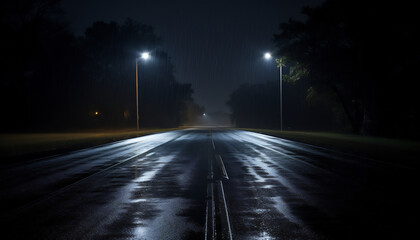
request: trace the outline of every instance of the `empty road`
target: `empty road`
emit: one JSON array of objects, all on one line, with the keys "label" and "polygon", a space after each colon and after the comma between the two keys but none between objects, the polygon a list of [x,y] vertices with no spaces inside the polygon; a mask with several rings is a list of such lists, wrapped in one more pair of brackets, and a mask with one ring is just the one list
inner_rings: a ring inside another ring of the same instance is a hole
[{"label": "empty road", "polygon": [[348,154],[256,133],[238,130],[201,128],[166,132],[116,142],[55,156],[0,168],[0,223],[2,227],[2,239],[407,239],[409,235],[415,232],[416,223],[414,209],[417,202],[414,170]]}]

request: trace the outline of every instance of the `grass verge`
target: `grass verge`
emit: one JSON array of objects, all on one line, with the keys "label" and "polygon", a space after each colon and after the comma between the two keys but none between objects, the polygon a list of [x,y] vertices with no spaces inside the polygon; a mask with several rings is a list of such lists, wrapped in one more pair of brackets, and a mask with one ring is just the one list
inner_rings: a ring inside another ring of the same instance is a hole
[{"label": "grass verge", "polygon": [[5,165],[13,163],[46,156],[58,154],[70,151],[94,146],[125,139],[147,135],[162,132],[183,129],[181,128],[169,128],[165,129],[150,129],[137,131],[137,130],[104,131],[69,133],[39,133],[17,134],[0,134],[0,165]]},{"label": "grass verge", "polygon": [[251,131],[287,139],[301,142],[322,147],[338,150],[344,152],[372,158],[378,160],[406,166],[415,167],[420,159],[420,142],[406,140],[385,138],[361,136],[359,135],[344,134],[321,132],[288,131],[271,130],[261,129],[248,129],[242,128],[241,130]]}]

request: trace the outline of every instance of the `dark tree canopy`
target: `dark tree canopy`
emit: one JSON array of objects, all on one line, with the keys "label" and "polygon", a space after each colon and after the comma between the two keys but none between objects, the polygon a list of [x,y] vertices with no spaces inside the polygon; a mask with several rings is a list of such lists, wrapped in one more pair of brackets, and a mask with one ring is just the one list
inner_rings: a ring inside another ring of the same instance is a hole
[{"label": "dark tree canopy", "polygon": [[174,68],[168,55],[160,46],[162,40],[154,32],[152,27],[128,19],[121,25],[115,22],[96,22],[87,29],[83,37],[77,38],[68,31],[62,13],[58,7],[59,1],[20,0],[2,2],[2,27],[3,33],[2,55],[1,102],[3,123],[1,131],[33,131],[83,129],[83,128],[136,127],[135,90],[135,65],[140,52],[145,50],[152,51],[152,60],[148,62],[139,61],[140,73],[140,127],[160,127],[179,126],[187,117],[188,104],[192,104],[192,85],[178,83],[174,76]]},{"label": "dark tree canopy", "polygon": [[136,60],[139,56],[140,51],[154,49],[151,60],[147,61],[138,60],[139,72],[139,89],[140,127],[167,127],[180,125],[186,110],[186,102],[191,100],[192,90],[191,85],[178,83],[174,76],[174,68],[166,52],[159,50],[160,38],[155,35],[152,27],[134,22],[128,18],[125,24],[121,26],[114,22],[107,23],[97,22],[91,27],[86,30],[85,38],[82,40],[87,57],[86,70],[87,82],[93,83],[89,87],[91,94],[86,102],[90,105],[87,111],[103,113],[93,117],[104,123],[119,126],[131,125],[136,116],[135,107],[135,66]]},{"label": "dark tree canopy", "polygon": [[[303,8],[302,12],[307,16],[307,20],[302,22],[291,19],[287,22],[280,25],[280,33],[273,36],[278,49],[277,55],[285,62],[284,71],[284,115],[283,120],[286,129],[304,130],[351,131],[358,134],[366,134],[407,137],[416,137],[420,132],[419,122],[420,116],[416,69],[420,62],[419,33],[414,7],[405,1],[395,4],[390,2],[376,1],[328,0],[319,7]],[[232,121],[241,127],[261,127],[270,128],[277,126],[279,121],[278,85],[271,83],[264,84],[244,85],[232,93],[228,103],[232,112]]]},{"label": "dark tree canopy", "polygon": [[[284,81],[283,86],[283,124],[283,130],[302,130],[333,131],[346,131],[346,126],[343,120],[343,115],[337,112],[338,105],[323,98],[318,97],[312,97],[308,102],[306,96],[308,91],[309,85],[307,81]],[[231,120],[234,125],[238,127],[265,128],[272,129],[276,129],[280,128],[279,81],[272,81],[259,84],[246,84],[241,86],[230,95],[230,99],[227,103],[231,111]],[[328,101],[329,107],[324,106]]]},{"label": "dark tree canopy", "polygon": [[407,2],[361,1],[337,0],[327,0],[322,6],[313,8],[304,8],[303,13],[309,17],[304,23],[292,20],[280,25],[280,34],[275,35],[275,41],[278,47],[278,54],[286,57],[290,65],[299,64],[308,71],[307,76],[300,80],[310,82],[311,91],[327,96],[332,100],[341,104],[342,110],[345,114],[355,133],[361,133],[387,135],[409,135],[414,136],[420,129],[417,123],[420,119],[419,104],[416,85],[416,69],[419,64],[419,30],[413,5]]}]

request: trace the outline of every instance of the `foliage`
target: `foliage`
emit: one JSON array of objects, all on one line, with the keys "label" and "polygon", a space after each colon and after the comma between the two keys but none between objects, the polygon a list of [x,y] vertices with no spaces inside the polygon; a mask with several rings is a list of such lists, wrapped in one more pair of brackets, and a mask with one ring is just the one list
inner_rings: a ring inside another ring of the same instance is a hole
[{"label": "foliage", "polygon": [[278,47],[278,54],[286,57],[291,62],[300,64],[296,66],[295,78],[309,82],[312,89],[327,96],[332,100],[340,104],[355,133],[362,133],[388,135],[410,134],[410,131],[420,132],[416,123],[420,117],[415,85],[416,67],[419,63],[418,52],[419,33],[412,4],[406,3],[393,4],[381,1],[350,1],[328,0],[319,7],[309,8],[304,8],[302,12],[308,17],[304,23],[290,19],[287,23],[280,24],[280,34],[275,34],[275,42]]},{"label": "foliage", "polygon": [[289,82],[295,82],[303,79],[309,76],[309,70],[301,64],[298,62],[296,62],[289,67],[289,73],[284,75],[284,81]]},{"label": "foliage", "polygon": [[[231,114],[231,121],[237,127],[248,127],[257,128],[276,129],[280,128],[279,81],[272,81],[270,82],[255,84],[245,84],[241,86],[232,93],[227,103],[230,108]],[[342,118],[333,118],[332,115],[336,113],[336,109],[326,108],[324,103],[328,100],[315,92],[310,105],[305,99],[309,86],[307,81],[301,81],[289,82],[284,80],[283,85],[283,130],[309,130],[328,131],[343,130],[344,126],[342,122]]]},{"label": "foliage", "polygon": [[154,33],[153,27],[128,19],[121,25],[115,22],[96,22],[87,29],[83,37],[77,38],[68,31],[57,0],[19,0],[2,2],[2,15],[3,43],[1,49],[2,66],[1,91],[1,106],[4,113],[2,131],[26,131],[65,130],[85,128],[136,127],[135,88],[135,67],[139,52],[145,50],[153,51],[153,60],[149,62],[139,62],[140,123],[140,127],[170,127],[180,125],[186,110],[186,101],[192,101],[192,85],[178,83],[174,76],[174,68],[167,53],[159,49],[162,39]]},{"label": "foliage", "polygon": [[[88,57],[86,72],[87,82],[97,83],[91,86],[91,92],[96,93],[84,101],[90,104],[89,109],[99,109],[108,115],[102,115],[100,120],[105,124],[131,126],[136,115],[135,104],[135,66],[140,50],[157,49],[161,41],[153,32],[153,27],[137,23],[129,19],[121,26],[114,22],[107,23],[97,22],[87,29],[84,41],[86,53]],[[174,68],[167,53],[157,50],[152,52],[153,58],[146,62],[138,58],[139,78],[139,103],[140,127],[165,127],[178,126],[181,122],[186,106],[186,101],[191,101],[192,90],[190,84],[179,84],[174,78]]]}]

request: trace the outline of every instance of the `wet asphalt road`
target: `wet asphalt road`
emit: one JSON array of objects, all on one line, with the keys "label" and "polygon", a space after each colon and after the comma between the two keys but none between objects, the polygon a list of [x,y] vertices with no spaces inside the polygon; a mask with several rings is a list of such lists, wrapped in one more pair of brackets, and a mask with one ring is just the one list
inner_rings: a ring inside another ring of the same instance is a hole
[{"label": "wet asphalt road", "polygon": [[56,156],[6,167],[0,169],[0,221],[3,239],[243,239],[404,239],[416,232],[415,207],[417,202],[414,170],[304,144],[250,132],[224,129],[190,129],[157,134],[126,140]]}]

